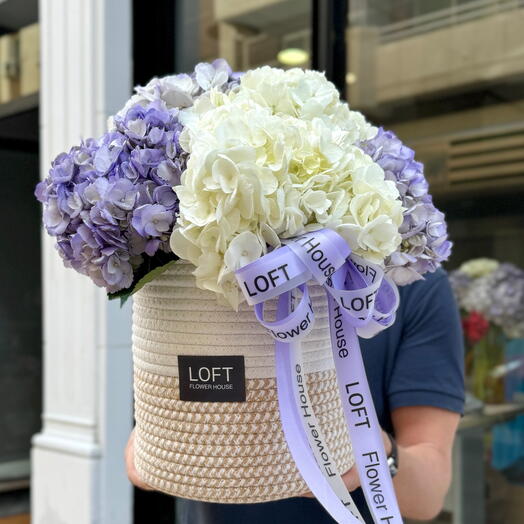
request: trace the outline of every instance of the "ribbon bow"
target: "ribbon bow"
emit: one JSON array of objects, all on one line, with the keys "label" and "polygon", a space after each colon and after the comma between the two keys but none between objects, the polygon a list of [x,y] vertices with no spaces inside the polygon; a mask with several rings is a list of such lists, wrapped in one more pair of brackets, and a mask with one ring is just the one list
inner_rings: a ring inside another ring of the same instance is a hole
[{"label": "ribbon bow", "polygon": [[[402,523],[390,476],[380,428],[369,389],[357,335],[370,338],[393,323],[399,300],[397,288],[384,274],[382,268],[351,254],[351,250],[342,237],[332,230],[324,229],[291,239],[288,243],[236,271],[236,278],[248,303],[253,306],[258,320],[275,340],[275,356],[279,407],[283,430],[291,453],[303,478],[314,495],[338,523],[364,522],[344,484],[312,408],[305,379],[300,341],[308,335],[314,324],[314,312],[309,296],[307,282],[313,279],[327,291],[331,342],[341,400],[355,460],[366,501],[375,523]],[[278,297],[277,317],[275,321],[264,321],[264,301]]]}]

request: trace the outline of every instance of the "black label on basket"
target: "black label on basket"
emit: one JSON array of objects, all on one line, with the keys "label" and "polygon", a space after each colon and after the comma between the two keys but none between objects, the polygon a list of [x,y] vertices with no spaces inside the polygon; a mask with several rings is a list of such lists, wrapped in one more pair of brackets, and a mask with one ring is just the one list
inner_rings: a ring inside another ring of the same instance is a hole
[{"label": "black label on basket", "polygon": [[183,356],[179,355],[178,359],[180,399],[186,401],[213,402],[242,402],[246,401],[245,384],[245,368],[243,356]]}]

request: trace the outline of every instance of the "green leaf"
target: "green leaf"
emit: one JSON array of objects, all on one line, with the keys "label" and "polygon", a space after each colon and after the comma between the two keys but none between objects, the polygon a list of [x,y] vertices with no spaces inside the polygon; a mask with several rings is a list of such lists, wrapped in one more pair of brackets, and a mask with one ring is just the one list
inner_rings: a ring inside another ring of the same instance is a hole
[{"label": "green leaf", "polygon": [[172,254],[166,254],[161,252],[156,254],[154,257],[146,257],[144,261],[135,272],[133,282],[130,287],[118,291],[114,293],[108,293],[107,295],[109,300],[120,299],[120,303],[121,307],[125,304],[128,299],[145,285],[156,278],[174,264],[179,259]]},{"label": "green leaf", "polygon": [[134,293],[141,289],[145,285],[153,280],[165,271],[174,264],[177,260],[172,260],[166,264],[155,268],[138,281],[133,290],[133,294]]}]

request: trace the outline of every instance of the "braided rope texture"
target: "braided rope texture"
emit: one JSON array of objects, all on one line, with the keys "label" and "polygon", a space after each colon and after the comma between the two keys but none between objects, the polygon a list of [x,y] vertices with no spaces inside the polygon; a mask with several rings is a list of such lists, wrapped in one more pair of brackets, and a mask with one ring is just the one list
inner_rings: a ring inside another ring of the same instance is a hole
[{"label": "braided rope texture", "polygon": [[[153,283],[147,285],[135,295],[133,317],[133,337],[135,416],[136,421],[135,464],[139,476],[153,488],[172,495],[211,502],[232,503],[252,503],[276,500],[300,495],[308,491],[289,452],[281,426],[277,397],[272,340],[259,325],[249,307],[243,306],[238,313],[218,304],[213,294],[196,288],[191,274],[192,266],[179,262]],[[304,353],[305,368],[316,370],[306,374],[312,404],[335,461],[341,472],[348,470],[354,463],[339,396],[332,359],[330,364],[329,334],[326,328],[327,320],[321,311],[312,334],[313,340]],[[246,362],[246,402],[189,402],[180,400],[176,357],[180,354],[244,355]],[[322,310],[324,300],[320,288],[311,294]],[[268,309],[269,315],[275,307],[270,304]]]}]

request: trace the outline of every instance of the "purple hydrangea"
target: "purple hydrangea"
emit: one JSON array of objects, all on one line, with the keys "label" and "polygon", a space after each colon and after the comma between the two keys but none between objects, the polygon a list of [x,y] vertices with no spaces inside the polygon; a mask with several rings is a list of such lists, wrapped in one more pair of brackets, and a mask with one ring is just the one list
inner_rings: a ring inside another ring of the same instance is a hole
[{"label": "purple hydrangea", "polygon": [[470,288],[471,284],[473,280],[469,275],[459,269],[449,272],[448,278],[454,295],[457,303],[461,307],[463,307],[464,299],[468,292]]},{"label": "purple hydrangea", "polygon": [[478,280],[477,286],[483,288],[485,294],[491,298],[485,302],[484,315],[491,321],[500,326],[509,338],[519,338],[524,337],[524,271],[513,264],[507,263],[502,263],[492,273]]},{"label": "purple hydrangea", "polygon": [[98,286],[105,287],[110,294],[131,287],[135,277],[145,267],[152,269],[168,258],[175,259],[169,248],[169,240],[178,212],[178,200],[172,188],[180,182],[180,176],[186,165],[187,155],[180,146],[179,137],[183,128],[179,118],[181,108],[192,106],[195,98],[211,88],[226,90],[234,88],[238,83],[238,75],[233,73],[225,61],[220,60],[209,64],[198,64],[191,75],[178,75],[152,80],[146,87],[136,87],[136,93],[121,111],[110,120],[109,131],[97,139],[87,139],[67,153],[60,153],[53,162],[47,178],[38,184],[34,195],[44,204],[43,217],[44,225],[50,235],[56,237],[56,247],[66,266],[90,277]]},{"label": "purple hydrangea", "polygon": [[428,191],[428,183],[423,172],[423,164],[414,160],[414,151],[403,144],[393,132],[379,129],[375,137],[360,144],[361,148],[377,163],[384,169],[386,179],[395,182],[400,194],[404,210],[404,219],[400,229],[402,240],[399,250],[386,259],[386,272],[398,285],[405,285],[421,278],[424,273],[434,271],[449,257],[452,245],[449,239],[444,214],[435,207]]},{"label": "purple hydrangea", "polygon": [[[194,72],[190,74],[171,75],[160,78],[155,77],[145,86],[137,86],[136,93],[116,116],[120,117],[132,107],[138,105],[145,106],[149,101],[160,100],[168,107],[182,109],[192,106],[194,100],[212,88],[226,92],[236,88],[239,84],[242,73],[233,72],[225,60],[218,59],[211,63],[201,63],[196,66]],[[141,130],[137,123],[138,128],[133,130],[139,134]],[[110,128],[114,124],[110,122]]]},{"label": "purple hydrangea", "polygon": [[[185,162],[184,156],[178,153],[177,141],[181,126],[177,119],[177,110],[169,110],[152,101],[148,106],[138,111],[131,109],[122,120],[117,120],[117,130],[107,133],[97,140],[89,140],[58,156],[53,163],[48,177],[37,186],[36,196],[44,205],[44,224],[49,234],[57,238],[57,248],[64,261],[65,265],[91,277],[96,284],[107,288],[109,293],[131,286],[135,269],[143,262],[143,254],[154,256],[157,250],[168,252],[169,233],[178,209],[178,201],[168,181],[158,174],[159,165],[170,159],[169,174],[173,179],[179,177]],[[153,234],[148,230],[134,228],[135,216],[159,205],[167,217],[168,227],[163,227]],[[128,130],[139,117],[144,125],[140,137]],[[152,146],[149,136],[163,134]],[[136,242],[135,235],[141,236],[142,242]],[[165,197],[165,192],[169,192],[170,198]]]},{"label": "purple hydrangea", "polygon": [[509,338],[524,338],[524,271],[511,263],[502,263],[495,269],[483,277],[471,278],[459,269],[450,273],[450,281],[460,306],[465,312],[477,311],[483,314],[488,320],[502,329]]}]

